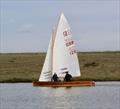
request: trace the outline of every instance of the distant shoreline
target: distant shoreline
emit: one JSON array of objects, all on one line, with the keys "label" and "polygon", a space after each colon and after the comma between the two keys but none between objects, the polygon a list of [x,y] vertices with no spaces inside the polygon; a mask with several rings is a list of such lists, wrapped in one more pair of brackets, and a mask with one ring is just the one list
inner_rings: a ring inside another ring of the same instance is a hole
[{"label": "distant shoreline", "polygon": [[[6,54],[46,54],[46,52],[0,52],[0,55],[4,54],[8,55]],[[78,51],[78,53],[120,53],[120,51]]]},{"label": "distant shoreline", "polygon": [[[40,75],[41,70],[43,65],[46,53],[0,53],[0,83],[29,83],[33,81],[37,81]],[[75,78],[75,80],[90,80],[103,82],[104,81],[120,81],[120,64],[119,66],[120,60],[120,51],[111,52],[111,51],[109,52],[79,52],[78,54],[80,66],[82,76],[80,77]]]}]

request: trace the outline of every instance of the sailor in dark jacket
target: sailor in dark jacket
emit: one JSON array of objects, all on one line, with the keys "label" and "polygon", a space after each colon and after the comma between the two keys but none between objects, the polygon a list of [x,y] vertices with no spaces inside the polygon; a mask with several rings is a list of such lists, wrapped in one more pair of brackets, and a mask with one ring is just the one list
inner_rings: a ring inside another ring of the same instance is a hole
[{"label": "sailor in dark jacket", "polygon": [[64,81],[71,81],[72,77],[73,76],[69,74],[67,70],[65,77],[64,76]]},{"label": "sailor in dark jacket", "polygon": [[52,81],[57,82],[59,79],[56,73],[55,72],[51,79]]}]

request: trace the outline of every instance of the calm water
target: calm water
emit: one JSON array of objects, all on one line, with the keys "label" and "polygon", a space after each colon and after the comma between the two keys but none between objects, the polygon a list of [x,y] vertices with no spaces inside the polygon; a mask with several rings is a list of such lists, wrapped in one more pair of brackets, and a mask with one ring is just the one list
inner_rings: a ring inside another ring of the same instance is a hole
[{"label": "calm water", "polygon": [[6,84],[0,84],[0,109],[120,109],[120,82],[106,82],[108,83],[102,82],[97,82],[97,86],[93,87],[80,87],[62,88],[57,88],[37,87],[33,87],[31,83],[24,83]]}]

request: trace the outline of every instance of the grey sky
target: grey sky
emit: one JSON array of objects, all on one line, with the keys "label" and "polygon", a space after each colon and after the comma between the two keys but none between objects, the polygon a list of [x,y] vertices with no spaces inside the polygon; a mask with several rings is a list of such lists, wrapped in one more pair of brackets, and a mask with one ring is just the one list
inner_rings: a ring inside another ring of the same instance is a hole
[{"label": "grey sky", "polygon": [[120,50],[119,43],[120,45],[120,33],[119,29],[120,19],[119,10],[120,6],[119,4],[119,0],[65,0],[60,1],[56,0],[44,0],[46,1],[38,0],[1,0],[0,5],[1,10],[0,21],[0,52],[37,52],[46,51],[48,46],[52,29],[57,22],[61,12],[62,11],[66,17],[71,27],[74,40],[76,41],[78,51],[107,51]]}]

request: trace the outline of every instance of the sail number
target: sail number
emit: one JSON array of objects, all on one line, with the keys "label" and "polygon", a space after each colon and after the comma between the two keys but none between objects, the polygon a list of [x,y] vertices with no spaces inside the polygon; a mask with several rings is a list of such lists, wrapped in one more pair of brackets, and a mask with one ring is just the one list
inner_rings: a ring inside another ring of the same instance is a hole
[{"label": "sail number", "polygon": [[69,48],[69,52],[71,56],[72,55],[76,53],[77,53],[75,47],[76,46],[73,46]]},{"label": "sail number", "polygon": [[[76,54],[75,43],[72,39],[71,36],[71,31],[69,30],[65,30],[63,33],[65,39],[63,40],[65,40],[65,44],[69,51],[70,55],[73,55],[75,52]],[[69,37],[66,37],[67,36]]]},{"label": "sail number", "polygon": [[72,39],[71,37],[67,37],[63,40],[65,40],[65,43],[67,47],[72,46],[73,45],[74,47],[75,43]]},{"label": "sail number", "polygon": [[63,33],[64,37],[69,36],[67,35],[71,35],[71,32],[69,28],[67,31],[66,29]]}]

